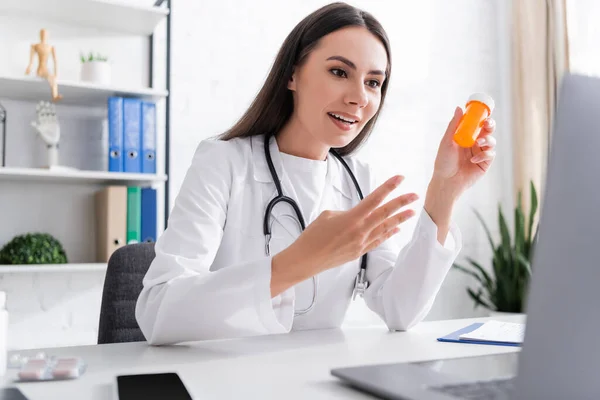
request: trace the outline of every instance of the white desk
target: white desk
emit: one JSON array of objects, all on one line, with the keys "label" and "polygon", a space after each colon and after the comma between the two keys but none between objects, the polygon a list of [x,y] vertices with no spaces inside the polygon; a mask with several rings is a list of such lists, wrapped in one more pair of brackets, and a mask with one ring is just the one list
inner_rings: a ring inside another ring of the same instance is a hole
[{"label": "white desk", "polygon": [[[145,343],[134,343],[43,349],[48,355],[83,357],[88,365],[87,372],[77,380],[65,381],[25,383],[17,385],[30,400],[46,400],[83,399],[106,400],[112,399],[115,375],[122,374],[174,371],[178,373],[194,399],[248,398],[265,399],[367,399],[371,397],[347,388],[328,372],[333,367],[367,364],[420,361],[520,351],[513,347],[447,343],[437,342],[436,338],[474,322],[486,320],[479,318],[428,322],[423,322],[407,332],[390,332],[383,326],[355,329],[294,332],[289,334],[230,340],[209,341],[185,345],[162,347],[149,346]],[[10,384],[17,371],[10,369],[4,380],[5,385]],[[508,321],[523,322],[523,316],[496,317]],[[38,350],[18,352],[22,354],[35,354]]]}]

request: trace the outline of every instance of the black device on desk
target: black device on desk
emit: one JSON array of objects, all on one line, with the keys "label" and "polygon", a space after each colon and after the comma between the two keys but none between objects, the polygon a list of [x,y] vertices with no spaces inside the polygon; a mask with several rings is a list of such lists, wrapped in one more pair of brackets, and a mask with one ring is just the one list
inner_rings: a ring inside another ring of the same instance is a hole
[{"label": "black device on desk", "polygon": [[18,388],[14,387],[6,387],[8,388],[4,388],[0,389],[0,400],[28,400]]},{"label": "black device on desk", "polygon": [[166,399],[173,400],[193,400],[180,378],[176,373],[159,373],[155,374],[121,375],[117,377],[117,395],[118,400],[136,400],[140,399],[149,400],[162,400]]}]

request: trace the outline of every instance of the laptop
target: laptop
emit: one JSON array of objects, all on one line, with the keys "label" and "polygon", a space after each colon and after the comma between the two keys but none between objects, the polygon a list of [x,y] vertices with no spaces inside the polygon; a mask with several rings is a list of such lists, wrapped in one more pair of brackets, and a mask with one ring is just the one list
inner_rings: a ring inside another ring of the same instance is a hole
[{"label": "laptop", "polygon": [[532,265],[533,272],[526,306],[527,326],[521,351],[505,354],[426,362],[362,366],[332,369],[332,374],[353,387],[386,399],[583,399],[600,399],[600,311],[600,131],[600,78],[575,75],[566,75],[561,83],[553,130],[545,190],[542,199],[537,243]]}]

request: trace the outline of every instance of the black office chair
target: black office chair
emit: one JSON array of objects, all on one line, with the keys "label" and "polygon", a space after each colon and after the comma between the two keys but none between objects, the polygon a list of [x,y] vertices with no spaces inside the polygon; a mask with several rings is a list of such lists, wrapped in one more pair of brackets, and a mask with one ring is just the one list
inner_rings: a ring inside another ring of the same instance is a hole
[{"label": "black office chair", "polygon": [[103,290],[99,322],[98,344],[142,341],[146,340],[135,318],[135,308],[137,299],[142,289],[142,281],[155,255],[154,248],[154,243],[137,243],[124,246],[116,250],[111,256],[108,263]]}]

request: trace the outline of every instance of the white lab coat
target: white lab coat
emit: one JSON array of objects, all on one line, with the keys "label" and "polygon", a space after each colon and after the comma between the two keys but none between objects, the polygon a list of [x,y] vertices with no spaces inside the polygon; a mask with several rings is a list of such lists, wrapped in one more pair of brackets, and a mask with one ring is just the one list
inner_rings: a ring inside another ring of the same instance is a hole
[{"label": "white lab coat", "polygon": [[[313,297],[313,284],[311,278],[270,299],[271,257],[292,243],[301,234],[293,212],[287,205],[279,204],[273,209],[272,222],[271,256],[266,256],[263,218],[266,205],[277,193],[265,160],[263,135],[224,141],[209,139],[199,144],[171,212],[167,228],[158,239],[155,246],[156,255],[143,281],[143,288],[136,305],[136,319],[149,343],[158,345],[199,340],[282,333],[292,330],[340,327],[351,299],[355,278],[360,268],[358,259],[319,274],[315,307],[306,314],[294,316],[296,310],[307,309]],[[407,330],[426,316],[447,273],[461,248],[461,235],[453,223],[444,247],[437,241],[437,228],[424,209],[420,214],[412,240],[398,253],[389,240],[368,254],[367,277],[370,285],[365,294],[366,305],[379,315],[391,330]],[[304,215],[307,226],[324,210],[347,210],[358,204],[359,199],[351,179],[339,161],[330,155],[327,159],[327,185],[320,205],[311,216]],[[365,196],[375,189],[375,182],[368,166],[353,157],[345,157]],[[297,199],[293,184],[284,172],[276,140],[271,138],[270,146],[273,162],[281,181],[284,194]]]}]

